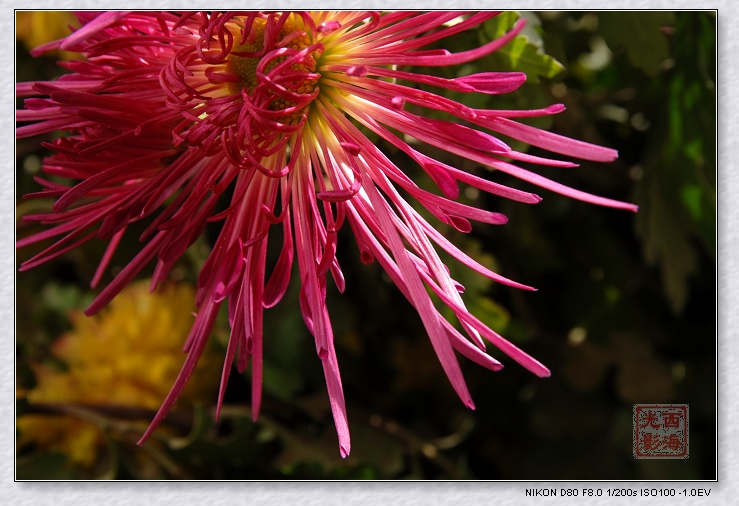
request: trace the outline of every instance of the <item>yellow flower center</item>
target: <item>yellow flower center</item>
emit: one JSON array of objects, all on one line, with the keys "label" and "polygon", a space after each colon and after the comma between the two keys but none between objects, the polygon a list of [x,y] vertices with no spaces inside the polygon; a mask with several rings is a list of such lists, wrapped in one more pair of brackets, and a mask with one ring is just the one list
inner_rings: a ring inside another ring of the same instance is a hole
[{"label": "yellow flower center", "polygon": [[[260,83],[257,77],[257,69],[261,59],[270,54],[271,50],[282,47],[301,51],[311,46],[312,42],[302,27],[303,23],[300,19],[291,15],[274,39],[274,47],[267,48],[266,54],[260,57],[248,57],[232,54],[229,58],[227,65],[227,70],[241,78],[240,82],[229,82],[229,91],[235,94],[245,90],[250,96]],[[298,73],[295,80],[277,83],[291,92],[303,95],[312,93],[315,89],[316,83],[315,79],[301,78],[301,74],[307,75],[315,71],[315,60],[317,51],[313,51],[308,58],[304,58],[301,62],[290,65],[289,70],[284,68],[283,72]],[[268,21],[260,18],[253,21],[250,34],[244,44],[235,43],[232,49],[232,53],[247,52],[256,53],[265,49],[265,27]],[[278,96],[271,90],[267,90],[269,103],[267,109],[275,111],[284,110],[295,106],[296,102]],[[277,66],[286,60],[289,56],[272,57],[263,72],[267,74]],[[287,124],[302,115],[302,109],[287,113],[278,120]],[[286,44],[280,45],[283,40],[292,34],[297,34],[292,36]]]}]

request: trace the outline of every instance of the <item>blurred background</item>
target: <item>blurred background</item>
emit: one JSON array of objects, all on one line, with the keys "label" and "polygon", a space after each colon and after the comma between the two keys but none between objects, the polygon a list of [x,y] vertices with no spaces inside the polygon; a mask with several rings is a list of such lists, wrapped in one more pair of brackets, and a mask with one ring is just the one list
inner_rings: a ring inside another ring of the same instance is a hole
[{"label": "blurred background", "polygon": [[[212,418],[228,330],[225,316],[219,319],[210,347],[186,393],[149,442],[139,448],[135,443],[173,382],[184,357],[179,351],[190,326],[195,279],[219,230],[209,229],[174,270],[170,285],[150,296],[145,274],[94,319],[80,313],[95,298],[89,284],[105,244],[92,241],[50,263],[17,275],[17,479],[390,479],[577,480],[691,480],[716,478],[716,21],[715,12],[544,12],[507,13],[443,43],[451,51],[463,50],[493,39],[523,15],[529,22],[524,35],[491,56],[462,67],[415,69],[449,77],[490,70],[527,72],[528,82],[517,92],[503,96],[450,96],[475,107],[532,109],[560,102],[568,107],[563,114],[530,122],[561,134],[615,148],[621,154],[617,162],[566,169],[533,167],[536,172],[581,190],[639,204],[639,214],[602,208],[564,198],[440,152],[445,162],[543,196],[543,202],[533,207],[466,190],[461,199],[508,215],[509,224],[499,227],[476,224],[467,236],[442,226],[444,234],[481,262],[508,277],[538,288],[538,292],[519,291],[490,282],[449,261],[453,275],[466,287],[465,300],[474,314],[552,369],[552,378],[538,379],[492,348],[488,351],[507,366],[497,374],[460,359],[477,409],[464,409],[439,365],[419,318],[377,264],[362,265],[349,230],[341,231],[338,258],[348,282],[345,295],[329,290],[329,309],[334,326],[352,437],[352,456],[340,459],[320,362],[300,316],[295,283],[281,304],[265,313],[265,399],[258,423],[251,422],[248,375],[232,374],[220,423]],[[635,460],[632,453],[632,410],[635,403],[689,403],[689,459]],[[57,53],[31,59],[28,48],[62,36],[75,18],[67,12],[17,12],[16,80],[54,79],[60,72],[55,61],[75,56]],[[17,237],[39,230],[19,217],[51,208],[49,202],[20,198],[38,188],[33,179],[46,153],[37,138],[17,141]],[[103,282],[111,279],[140,248],[132,232],[120,247]],[[378,141],[401,168],[416,171],[405,155]],[[44,247],[36,244],[16,252],[17,266]]]}]

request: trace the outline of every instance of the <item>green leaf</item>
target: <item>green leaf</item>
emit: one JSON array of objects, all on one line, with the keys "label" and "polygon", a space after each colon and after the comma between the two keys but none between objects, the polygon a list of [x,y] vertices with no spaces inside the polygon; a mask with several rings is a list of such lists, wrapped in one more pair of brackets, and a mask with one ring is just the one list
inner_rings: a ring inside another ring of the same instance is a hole
[{"label": "green leaf", "polygon": [[673,67],[662,73],[650,83],[651,95],[659,110],[652,113],[649,142],[642,158],[644,172],[635,196],[641,210],[636,218],[637,230],[643,241],[646,260],[660,267],[664,289],[674,311],[678,312],[685,306],[688,290],[688,279],[697,269],[699,247],[715,259],[716,241],[715,231],[716,203],[715,169],[716,165],[715,138],[715,79],[709,67],[703,65],[715,56],[713,25],[700,22],[704,17],[680,13],[675,16]]},{"label": "green leaf", "polygon": [[518,36],[514,40],[499,51],[499,54],[508,57],[512,70],[526,73],[529,82],[535,83],[538,82],[538,77],[553,78],[563,71],[564,67],[555,59],[545,54],[540,52],[540,48],[532,44],[524,36]]},{"label": "green leaf", "polygon": [[71,310],[83,307],[93,299],[78,286],[71,284],[62,284],[53,282],[44,286],[41,295],[45,307],[64,315],[68,314]]},{"label": "green leaf", "polygon": [[697,256],[684,223],[680,217],[682,213],[676,212],[675,206],[669,204],[664,197],[659,179],[654,178],[648,185],[643,185],[638,189],[645,194],[637,196],[641,206],[636,219],[636,230],[644,242],[646,259],[649,263],[660,265],[663,278],[663,287],[674,312],[679,312],[684,308],[688,294],[688,279],[697,269]]},{"label": "green leaf", "polygon": [[72,465],[66,455],[55,453],[40,453],[40,452],[18,458],[16,462],[16,478],[19,480],[70,480],[81,479],[82,477]]},{"label": "green leaf", "polygon": [[265,391],[282,400],[288,400],[292,398],[304,388],[304,379],[301,371],[293,368],[287,368],[282,364],[274,364],[265,361],[263,366],[264,384]]},{"label": "green leaf", "polygon": [[635,66],[651,76],[655,76],[660,70],[662,62],[670,56],[670,50],[667,38],[661,30],[663,26],[673,25],[675,17],[673,12],[665,11],[614,11],[599,13],[599,30],[612,52],[625,48],[630,59]]},{"label": "green leaf", "polygon": [[681,193],[682,201],[687,209],[688,209],[694,221],[698,223],[702,219],[704,214],[703,203],[703,197],[704,191],[702,187],[698,185],[691,185],[687,184],[682,188]]},{"label": "green leaf", "polygon": [[249,412],[245,411],[238,416],[228,416],[233,413],[222,413],[222,417],[230,419],[230,433],[226,436],[219,435],[215,429],[215,422],[205,409],[196,408],[193,427],[190,434],[182,438],[171,437],[166,441],[176,461],[194,461],[202,465],[233,464],[254,463],[265,457],[264,451],[265,445],[271,441],[273,437],[264,437],[260,440],[258,432],[259,427],[250,418]]},{"label": "green leaf", "polygon": [[[564,69],[563,65],[555,59],[544,52],[542,39],[534,31],[529,34],[524,33],[517,35],[513,40],[491,55],[492,59],[496,64],[495,68],[504,71],[522,72],[526,74],[528,83],[539,83],[539,77],[552,78],[560,74]],[[486,22],[483,27],[485,42],[491,41],[508,32],[520,16],[514,12],[506,12]]]},{"label": "green leaf", "polygon": [[488,37],[489,42],[502,36],[513,27],[515,23],[520,17],[518,13],[511,11],[506,11],[484,23],[484,29],[485,33]]},{"label": "green leaf", "polygon": [[468,301],[468,309],[480,319],[485,325],[494,330],[501,333],[505,332],[510,321],[510,314],[504,307],[488,297],[478,296]]}]

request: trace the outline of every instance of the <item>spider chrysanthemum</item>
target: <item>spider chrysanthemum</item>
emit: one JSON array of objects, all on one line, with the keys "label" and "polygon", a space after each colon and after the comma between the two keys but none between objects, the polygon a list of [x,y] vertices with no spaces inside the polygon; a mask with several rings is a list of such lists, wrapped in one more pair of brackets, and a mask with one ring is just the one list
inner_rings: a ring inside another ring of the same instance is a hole
[{"label": "spider chrysanthemum", "polygon": [[[18,83],[17,95],[25,98],[25,108],[17,112],[18,138],[59,131],[66,134],[47,146],[54,152],[42,164],[45,174],[67,178],[69,185],[37,177],[44,189],[31,196],[56,199],[52,212],[25,217],[51,226],[19,241],[18,247],[54,238],[52,245],[21,265],[24,270],[50,260],[91,239],[109,241],[92,284],[96,286],[129,225],[148,218],[140,252],[106,286],[86,312],[97,313],[151,261],[157,262],[151,289],[166,279],[171,268],[210,222],[222,221],[220,233],[199,276],[195,323],[185,344],[187,355],[182,371],[144,437],[148,436],[175,403],[204,348],[221,306],[226,303],[231,330],[221,381],[220,405],[233,361],[241,372],[251,363],[253,414],[259,414],[262,381],[263,309],[273,307],[285,293],[295,262],[300,285],[300,309],[323,367],[342,457],[350,452],[348,422],[326,298],[328,278],[343,292],[344,280],[336,254],[339,229],[350,228],[364,263],[377,261],[418,312],[445,373],[465,406],[474,407],[454,351],[494,371],[503,366],[485,352],[485,340],[540,377],[550,374],[544,366],[482,323],[465,308],[460,288],[440,259],[438,248],[482,275],[517,288],[529,288],[492,272],[461,251],[434,227],[435,219],[466,233],[471,220],[495,225],[507,222],[504,215],[457,202],[459,183],[530,205],[541,200],[537,195],[498,184],[432,158],[418,148],[424,143],[559,193],[596,204],[634,210],[634,206],[573,190],[515,165],[517,161],[567,168],[576,164],[519,153],[497,138],[497,133],[570,157],[596,161],[615,160],[617,152],[520,124],[517,118],[556,114],[565,108],[559,104],[540,110],[479,110],[427,90],[433,87],[464,93],[500,94],[513,91],[526,80],[523,73],[490,71],[448,79],[412,72],[414,67],[462,65],[492,53],[520,34],[522,20],[501,38],[461,53],[428,47],[494,17],[494,12],[230,12],[224,13],[86,12],[79,15],[82,27],[66,38],[36,50],[61,49],[80,53],[85,59],[62,63],[70,72],[54,82]],[[403,152],[438,185],[439,192],[424,190],[409,175],[412,171],[394,164],[367,136],[368,131]],[[268,235],[281,234],[282,250],[274,265],[267,267]],[[435,218],[429,222],[405,198],[413,198]],[[437,305],[447,305],[456,317],[455,324],[443,317]],[[430,119],[429,110],[446,114],[448,120]],[[225,211],[215,208],[227,199]]]}]

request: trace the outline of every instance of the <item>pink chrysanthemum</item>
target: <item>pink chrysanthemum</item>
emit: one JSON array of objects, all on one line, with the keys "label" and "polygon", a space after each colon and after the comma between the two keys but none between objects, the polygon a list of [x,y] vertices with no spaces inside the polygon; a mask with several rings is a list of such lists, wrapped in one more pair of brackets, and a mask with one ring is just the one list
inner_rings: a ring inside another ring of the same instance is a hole
[{"label": "pink chrysanthemum", "polygon": [[[103,290],[87,310],[88,316],[100,310],[152,260],[157,260],[151,289],[164,280],[177,260],[211,222],[223,220],[222,229],[199,276],[196,320],[185,345],[187,357],[178,379],[143,438],[147,438],[177,400],[203,350],[221,305],[227,303],[231,332],[223,369],[219,407],[233,361],[242,373],[251,361],[253,414],[259,414],[262,381],[263,309],[273,307],[286,292],[295,256],[300,279],[300,308],[322,362],[342,457],[350,452],[348,423],[326,300],[327,275],[342,292],[345,283],[336,255],[338,229],[349,224],[365,263],[377,260],[419,313],[444,371],[465,406],[474,407],[453,350],[494,371],[503,366],[485,352],[485,339],[538,376],[549,376],[547,368],[483,324],[465,308],[460,288],[438,257],[437,246],[482,275],[514,287],[530,289],[486,269],[457,248],[402,197],[400,190],[414,198],[439,220],[464,232],[471,230],[468,219],[496,225],[507,222],[503,215],[458,203],[459,182],[522,203],[537,203],[540,197],[483,179],[433,159],[414,148],[396,132],[564,195],[605,206],[634,210],[634,206],[577,191],[511,164],[516,161],[563,167],[576,165],[517,152],[488,132],[499,133],[557,153],[593,161],[613,161],[616,152],[522,125],[516,118],[554,114],[564,109],[558,104],[541,110],[509,111],[475,109],[405,83],[414,83],[467,93],[499,94],[513,91],[525,81],[525,74],[487,72],[449,79],[414,73],[396,67],[459,65],[482,57],[505,45],[523,29],[523,21],[501,38],[461,54],[423,47],[483,23],[495,13],[433,12],[293,12],[165,13],[87,12],[79,15],[82,27],[63,40],[40,47],[37,53],[56,48],[81,53],[85,60],[60,63],[72,72],[53,82],[19,83],[16,94],[25,98],[25,109],[17,112],[19,138],[63,130],[67,135],[47,145],[55,153],[44,161],[43,172],[75,181],[70,186],[36,177],[44,189],[28,197],[56,198],[52,212],[25,217],[52,227],[18,241],[18,247],[56,237],[55,243],[23,264],[22,271],[52,259],[95,237],[109,243],[91,285],[96,286],[130,223],[153,217],[142,237],[143,248]],[[362,129],[373,132],[408,155],[437,183],[442,195],[422,189],[362,133]],[[282,252],[268,276],[266,255],[269,232],[282,234]],[[466,336],[439,313],[434,299],[451,308]],[[421,109],[446,112],[454,121],[430,119],[414,112]],[[229,199],[227,210],[213,214],[220,200]]]}]

